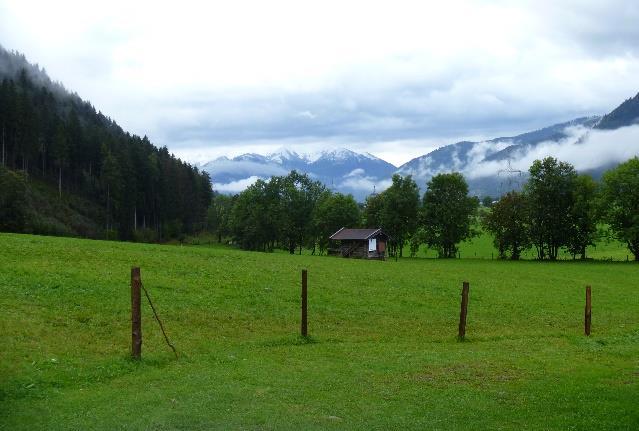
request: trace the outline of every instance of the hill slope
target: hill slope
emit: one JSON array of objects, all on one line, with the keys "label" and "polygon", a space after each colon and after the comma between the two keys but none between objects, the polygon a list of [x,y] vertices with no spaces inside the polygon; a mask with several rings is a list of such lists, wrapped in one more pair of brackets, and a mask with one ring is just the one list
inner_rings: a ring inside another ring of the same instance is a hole
[{"label": "hill slope", "polygon": [[635,96],[625,101],[618,107],[610,113],[604,116],[595,127],[598,129],[615,129],[632,125],[639,124],[639,93]]},{"label": "hill slope", "polygon": [[[125,132],[112,120],[99,112],[91,105],[52,81],[40,67],[29,64],[23,55],[0,48],[0,165],[10,170],[23,172],[25,181],[37,180],[59,190],[58,196],[44,193],[45,206],[54,207],[58,204],[48,198],[61,200],[62,194],[85,200],[102,209],[103,218],[91,219],[88,224],[104,225],[103,230],[115,232],[120,239],[131,239],[144,229],[147,237],[162,238],[193,232],[201,228],[212,193],[208,175],[172,156],[166,148],[157,149],[148,140]],[[0,205],[16,190],[0,189]],[[71,233],[76,230],[70,226],[58,226],[63,231]],[[30,226],[38,225],[31,219]],[[98,236],[105,237],[91,229]]]}]

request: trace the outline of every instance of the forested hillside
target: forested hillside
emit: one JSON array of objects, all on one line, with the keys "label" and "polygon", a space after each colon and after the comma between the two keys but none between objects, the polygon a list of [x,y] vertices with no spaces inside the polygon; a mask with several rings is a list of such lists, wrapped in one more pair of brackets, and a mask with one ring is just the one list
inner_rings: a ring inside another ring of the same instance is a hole
[{"label": "forested hillside", "polygon": [[[69,92],[60,84],[52,82],[42,69],[28,63],[24,56],[0,48],[0,130],[1,150],[0,229],[21,232],[78,234],[91,237],[152,240],[178,236],[201,230],[212,194],[209,175],[171,155],[166,147],[156,148],[147,138],[129,134],[79,96]],[[79,229],[71,225],[74,218],[85,218],[86,229]],[[68,217],[59,216],[64,211],[70,212]]]}]

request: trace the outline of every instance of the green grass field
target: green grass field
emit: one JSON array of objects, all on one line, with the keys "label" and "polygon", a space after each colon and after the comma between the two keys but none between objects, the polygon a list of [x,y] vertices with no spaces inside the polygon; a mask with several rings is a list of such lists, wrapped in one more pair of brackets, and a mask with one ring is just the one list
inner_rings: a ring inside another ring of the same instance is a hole
[{"label": "green grass field", "polygon": [[[639,430],[639,266],[633,263],[504,261],[480,259],[406,259],[383,262],[324,257],[253,253],[214,246],[191,247],[167,246],[0,234],[0,430],[220,429],[261,430],[357,429],[362,430],[490,429]],[[176,360],[164,341],[147,303],[143,304],[143,361],[130,361],[130,267],[136,264],[181,358]],[[300,269],[309,268],[309,340],[299,338]],[[461,281],[471,282],[467,342],[456,341]],[[584,285],[593,285],[593,331],[590,337],[583,336]]]}]

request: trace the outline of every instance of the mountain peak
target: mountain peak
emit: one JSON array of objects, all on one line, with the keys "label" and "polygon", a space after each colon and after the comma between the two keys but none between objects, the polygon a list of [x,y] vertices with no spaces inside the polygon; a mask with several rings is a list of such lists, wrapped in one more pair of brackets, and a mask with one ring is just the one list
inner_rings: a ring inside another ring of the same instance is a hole
[{"label": "mountain peak", "polygon": [[296,160],[301,159],[300,155],[296,152],[286,147],[280,147],[279,149],[272,153],[267,156],[268,159],[274,162],[282,164],[287,161]]}]

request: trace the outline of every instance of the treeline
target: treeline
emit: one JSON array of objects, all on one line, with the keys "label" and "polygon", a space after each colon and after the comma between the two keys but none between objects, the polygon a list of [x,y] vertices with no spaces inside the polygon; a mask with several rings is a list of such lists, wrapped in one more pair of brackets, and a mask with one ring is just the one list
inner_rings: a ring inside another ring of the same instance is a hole
[{"label": "treeline", "polygon": [[[113,121],[95,110],[93,106],[48,80],[37,67],[30,65],[21,69],[15,75],[0,77],[0,164],[4,170],[5,186],[0,192],[0,205],[18,209],[26,198],[22,190],[28,190],[29,182],[34,180],[48,184],[57,191],[55,198],[62,200],[69,194],[85,198],[102,208],[98,223],[104,228],[99,232],[87,232],[87,236],[116,239],[160,240],[190,234],[204,229],[212,194],[209,175],[174,157],[165,147],[158,149],[147,139],[126,133]],[[27,217],[0,220],[0,229],[21,232],[49,233],[46,226],[34,222]],[[26,63],[23,57],[0,49],[5,64]],[[9,176],[9,171],[20,174]]]},{"label": "treeline", "polygon": [[247,250],[272,251],[276,248],[288,250],[292,254],[306,247],[312,249],[313,253],[323,254],[328,248],[328,237],[342,226],[357,226],[361,224],[361,211],[353,197],[331,192],[319,182],[311,180],[307,175],[294,171],[286,176],[273,177],[268,181],[259,180],[238,195],[232,197],[216,193],[208,214],[208,228],[217,235],[220,242],[222,238],[231,237],[234,243]]},{"label": "treeline", "polygon": [[[625,243],[635,260],[639,262],[639,158],[634,158],[605,173],[600,183],[595,182],[590,176],[577,174],[573,165],[549,157],[534,162],[529,171],[529,180],[521,192],[513,191],[500,198],[483,217],[483,225],[494,237],[494,244],[502,258],[519,259],[524,250],[534,248],[539,259],[556,260],[561,249],[569,251],[574,258],[585,259],[587,247],[593,245],[604,236],[613,238]],[[598,226],[607,226],[603,230]]]},{"label": "treeline", "polygon": [[[342,227],[383,228],[391,237],[389,255],[402,256],[407,246],[414,257],[422,244],[437,251],[440,257],[449,258],[457,256],[459,243],[480,234],[480,226],[492,234],[501,258],[519,259],[525,250],[535,248],[539,259],[556,260],[560,250],[567,249],[575,257],[586,258],[586,250],[604,235],[611,236],[627,244],[635,259],[639,261],[639,159],[635,158],[606,173],[599,184],[587,175],[578,175],[573,166],[550,157],[534,162],[529,171],[529,179],[522,191],[512,191],[495,202],[485,198],[485,208],[481,211],[478,197],[469,196],[468,184],[460,173],[439,174],[428,181],[425,193],[421,197],[418,186],[411,177],[393,176],[391,186],[381,193],[369,196],[364,205],[358,205],[352,197],[329,191],[322,184],[294,171],[286,177],[274,177],[267,181],[260,180],[236,196],[215,195],[208,213],[208,229],[217,235],[219,241],[228,238],[243,249],[265,251],[283,248],[294,254],[306,247],[319,254],[325,253],[329,247],[328,237]],[[609,228],[605,231],[597,228],[603,224]]]}]

